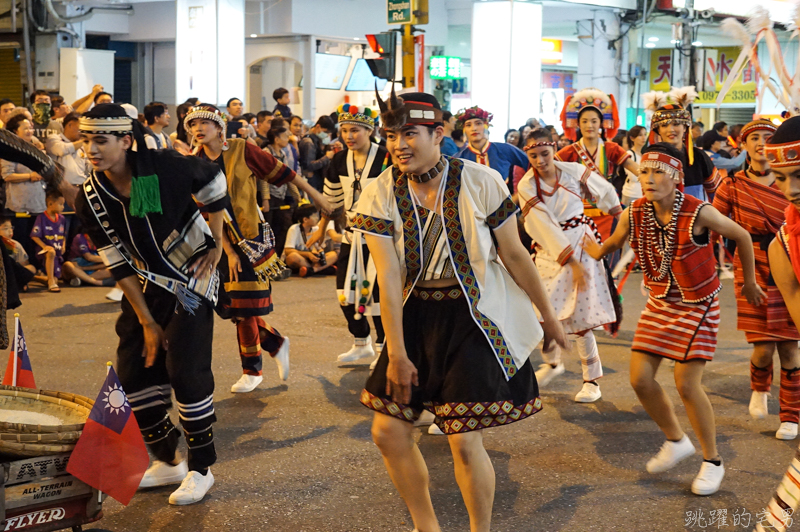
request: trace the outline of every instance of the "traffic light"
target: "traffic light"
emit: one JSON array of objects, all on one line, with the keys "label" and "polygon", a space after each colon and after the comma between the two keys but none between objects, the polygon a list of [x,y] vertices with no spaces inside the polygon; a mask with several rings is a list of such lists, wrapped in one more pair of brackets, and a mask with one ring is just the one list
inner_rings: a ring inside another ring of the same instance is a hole
[{"label": "traffic light", "polygon": [[378,34],[372,34],[366,35],[367,40],[374,52],[378,53],[381,57],[373,59],[367,59],[366,61],[373,75],[380,78],[388,80],[393,80],[395,76],[396,32],[383,32]]}]

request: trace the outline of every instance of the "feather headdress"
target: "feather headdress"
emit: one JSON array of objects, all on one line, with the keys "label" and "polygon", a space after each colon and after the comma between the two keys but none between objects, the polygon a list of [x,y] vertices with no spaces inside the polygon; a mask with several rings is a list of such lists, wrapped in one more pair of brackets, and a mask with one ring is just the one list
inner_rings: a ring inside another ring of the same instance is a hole
[{"label": "feather headdress", "polygon": [[694,86],[672,87],[670,92],[653,91],[642,95],[643,102],[646,110],[652,112],[651,127],[649,138],[650,145],[658,142],[658,128],[671,124],[679,124],[685,126],[684,139],[684,147],[686,151],[689,165],[693,165],[693,145],[691,135],[692,116],[687,107],[697,98],[698,94]]},{"label": "feather headdress", "polygon": [[614,96],[595,88],[585,88],[566,98],[560,117],[565,135],[573,141],[577,140],[578,121],[579,115],[585,110],[591,108],[597,110],[602,118],[602,125],[606,138],[613,138],[616,134],[620,125],[617,106]]},{"label": "feather headdress", "polygon": [[398,130],[407,125],[427,125],[432,126],[443,125],[443,114],[440,105],[434,96],[426,93],[405,93],[399,98],[396,94],[393,81],[389,101],[384,101],[378,92],[376,82],[376,96],[381,112],[380,116],[384,129],[393,130]]}]

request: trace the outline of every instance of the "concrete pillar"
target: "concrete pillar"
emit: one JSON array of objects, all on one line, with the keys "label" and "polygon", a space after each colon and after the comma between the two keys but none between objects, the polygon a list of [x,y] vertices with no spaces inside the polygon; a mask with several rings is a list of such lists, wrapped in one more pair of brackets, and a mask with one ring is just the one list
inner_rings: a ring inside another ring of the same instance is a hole
[{"label": "concrete pillar", "polygon": [[316,120],[316,92],[315,75],[316,41],[317,39],[315,35],[306,35],[305,42],[303,64],[303,104],[302,115],[305,120]]},{"label": "concrete pillar", "polygon": [[[622,46],[618,45],[609,49],[609,42],[617,38],[620,34],[620,29],[617,17],[614,12],[610,10],[599,9],[594,12],[594,19],[577,21],[578,43],[578,71],[576,85],[578,90],[590,87],[596,88],[614,96],[619,107],[620,117],[623,122],[627,107],[627,92],[621,95],[619,82],[620,74],[620,66],[619,55],[623,53]],[[627,71],[627,59],[621,62],[621,67]]]},{"label": "concrete pillar", "polygon": [[538,4],[524,3],[512,0],[508,2],[481,2],[473,5],[471,63],[471,84],[472,103],[494,114],[493,127],[495,142],[510,126],[517,127],[531,117],[538,117],[541,82],[541,64],[536,53],[531,54],[531,43],[541,43],[542,25],[542,6]]},{"label": "concrete pillar", "polygon": [[190,97],[197,97],[203,102],[223,104],[231,97],[244,98],[245,86],[244,37],[244,0],[176,0],[176,102],[181,103]]}]

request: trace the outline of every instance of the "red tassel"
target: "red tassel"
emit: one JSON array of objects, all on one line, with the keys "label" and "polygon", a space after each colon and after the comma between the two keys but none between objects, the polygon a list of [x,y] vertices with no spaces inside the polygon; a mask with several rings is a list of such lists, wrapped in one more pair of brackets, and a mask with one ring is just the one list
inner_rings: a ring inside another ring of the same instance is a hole
[{"label": "red tassel", "polygon": [[564,134],[571,140],[576,143],[577,137],[575,128],[572,128],[567,125],[567,109],[572,98],[572,96],[567,96],[561,111],[560,118],[562,122],[562,126],[564,130]]},{"label": "red tassel", "polygon": [[620,126],[620,122],[618,112],[618,107],[615,98],[613,94],[609,94],[611,102],[611,111],[613,124],[612,128],[606,129],[605,133],[608,140],[613,139],[616,135],[618,131]]}]

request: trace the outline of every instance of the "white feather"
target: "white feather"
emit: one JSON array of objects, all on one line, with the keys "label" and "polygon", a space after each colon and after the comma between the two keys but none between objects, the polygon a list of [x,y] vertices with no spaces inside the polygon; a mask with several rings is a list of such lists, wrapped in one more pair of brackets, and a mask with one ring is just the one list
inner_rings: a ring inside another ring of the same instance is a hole
[{"label": "white feather", "polygon": [[755,6],[751,12],[750,16],[747,21],[747,27],[750,33],[756,35],[759,31],[764,30],[771,29],[773,25],[769,12],[762,6]]},{"label": "white feather", "polygon": [[666,94],[661,91],[652,91],[642,94],[642,98],[645,109],[652,112],[656,110],[663,105],[666,101]]},{"label": "white feather", "polygon": [[699,96],[694,86],[686,86],[682,87],[673,87],[668,94],[668,97],[672,98],[678,104],[685,108],[695,100]]},{"label": "white feather", "polygon": [[751,35],[743,24],[734,18],[725,18],[720,24],[720,28],[725,34],[729,35],[738,41],[743,46],[751,43]]}]

